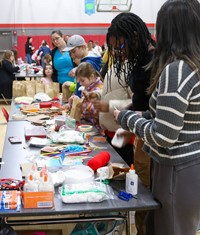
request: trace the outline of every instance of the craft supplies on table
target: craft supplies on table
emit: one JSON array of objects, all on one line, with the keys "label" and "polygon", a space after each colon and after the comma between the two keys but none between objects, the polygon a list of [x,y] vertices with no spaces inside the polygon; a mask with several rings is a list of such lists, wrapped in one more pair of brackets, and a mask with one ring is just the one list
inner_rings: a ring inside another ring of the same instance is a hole
[{"label": "craft supplies on table", "polygon": [[104,166],[107,165],[110,159],[110,155],[109,152],[105,151],[103,151],[101,152],[88,161],[88,164],[87,165],[92,169],[95,171],[99,168]]},{"label": "craft supplies on table", "polygon": [[4,190],[0,191],[0,211],[9,210],[15,210],[13,211],[17,210],[19,211],[21,207],[21,205],[20,192],[16,190]]},{"label": "craft supplies on table", "polygon": [[115,198],[114,193],[110,187],[109,186],[102,183],[100,182],[92,181],[79,184],[81,183],[73,184],[63,184],[62,188],[60,190],[61,197],[63,202],[66,203],[74,203],[93,202],[91,203],[98,202],[102,202],[102,201]]}]

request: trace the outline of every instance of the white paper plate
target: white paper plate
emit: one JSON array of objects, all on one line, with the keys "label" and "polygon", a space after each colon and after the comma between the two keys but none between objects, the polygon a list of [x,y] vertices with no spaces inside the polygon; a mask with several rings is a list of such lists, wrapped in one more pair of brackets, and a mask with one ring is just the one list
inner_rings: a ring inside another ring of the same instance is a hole
[{"label": "white paper plate", "polygon": [[94,173],[92,169],[90,167],[82,165],[72,166],[69,170],[68,169],[65,173],[65,184],[70,184],[83,183],[87,182],[95,180],[94,179]]}]

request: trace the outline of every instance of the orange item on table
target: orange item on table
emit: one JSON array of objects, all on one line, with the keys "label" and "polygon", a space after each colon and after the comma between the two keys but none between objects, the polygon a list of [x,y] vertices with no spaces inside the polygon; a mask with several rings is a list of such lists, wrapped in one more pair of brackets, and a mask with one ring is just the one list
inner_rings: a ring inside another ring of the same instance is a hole
[{"label": "orange item on table", "polygon": [[24,105],[20,107],[20,110],[23,112],[38,112],[39,111],[39,107],[38,104],[31,104],[29,105]]},{"label": "orange item on table", "polygon": [[4,191],[0,191],[0,198],[1,202],[0,207],[0,211],[3,210],[15,210],[17,207],[17,203],[18,191],[16,190],[2,190]]},{"label": "orange item on table", "polygon": [[54,207],[54,192],[22,192],[22,194],[23,204],[24,208],[50,208]]}]

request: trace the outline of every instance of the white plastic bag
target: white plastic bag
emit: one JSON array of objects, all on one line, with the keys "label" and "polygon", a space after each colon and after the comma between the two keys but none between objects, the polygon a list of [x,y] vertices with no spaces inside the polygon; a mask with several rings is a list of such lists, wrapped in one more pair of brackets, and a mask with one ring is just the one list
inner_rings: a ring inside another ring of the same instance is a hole
[{"label": "white plastic bag", "polygon": [[114,193],[110,187],[100,182],[92,181],[93,182],[89,182],[78,184],[63,184],[62,188],[61,189],[61,197],[63,202],[66,203],[72,203],[95,202],[99,202],[110,199],[114,199]]}]

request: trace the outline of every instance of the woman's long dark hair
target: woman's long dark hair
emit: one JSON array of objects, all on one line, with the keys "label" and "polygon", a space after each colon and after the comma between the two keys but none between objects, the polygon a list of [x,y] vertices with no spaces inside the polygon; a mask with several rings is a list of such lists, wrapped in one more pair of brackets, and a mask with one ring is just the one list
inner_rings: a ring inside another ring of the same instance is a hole
[{"label": "woman's long dark hair", "polygon": [[[168,0],[161,8],[158,13],[156,25],[156,42],[157,44],[155,52],[155,57],[150,66],[152,69],[152,81],[151,85],[149,89],[150,94],[155,88],[161,73],[165,66],[175,60],[183,60],[187,62],[194,70],[197,69],[200,71],[200,3],[196,0]],[[199,76],[200,78],[200,72],[198,72]]]},{"label": "woman's long dark hair", "polygon": [[149,50],[149,45],[155,46],[155,43],[151,37],[151,35],[146,25],[141,18],[133,13],[121,13],[112,20],[111,25],[108,29],[107,35],[106,39],[109,53],[112,54],[114,50],[110,44],[110,37],[115,37],[119,45],[120,37],[123,37],[127,45],[128,51],[126,52],[127,58],[127,62],[123,64],[121,59],[120,61],[120,57],[114,57],[113,61],[113,65],[115,73],[119,81],[122,73],[123,73],[126,81],[128,84],[128,75],[135,69],[139,66],[141,66],[141,62],[143,61],[147,54]]}]

